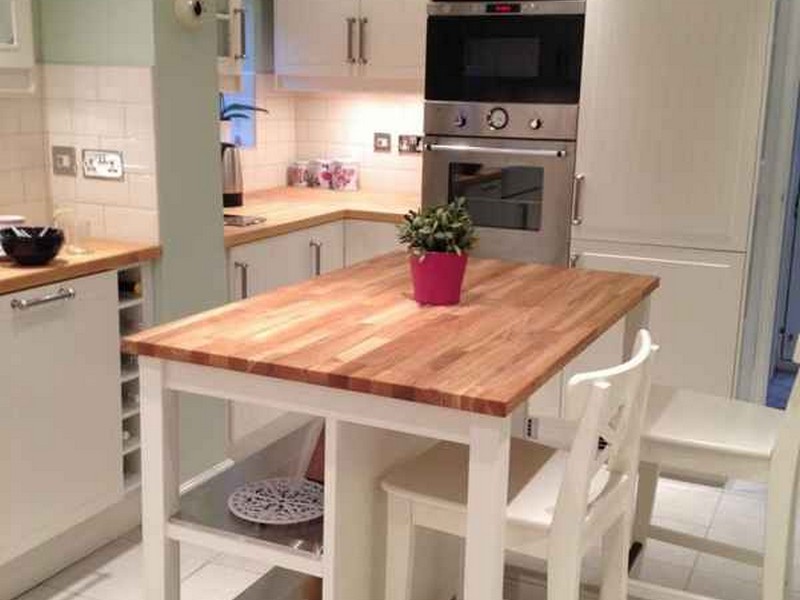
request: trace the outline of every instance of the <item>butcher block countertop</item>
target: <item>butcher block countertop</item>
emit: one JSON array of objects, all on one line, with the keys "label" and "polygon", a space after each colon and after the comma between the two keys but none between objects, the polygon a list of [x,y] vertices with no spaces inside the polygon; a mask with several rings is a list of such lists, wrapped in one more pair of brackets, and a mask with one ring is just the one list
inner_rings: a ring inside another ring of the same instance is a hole
[{"label": "butcher block countertop", "polygon": [[659,286],[659,280],[653,277],[470,258],[461,305],[449,307],[419,307],[412,298],[408,259],[399,251],[293,286],[289,286],[127,337],[122,344],[126,352],[418,402],[504,417]]},{"label": "butcher block countertop", "polygon": [[399,223],[408,210],[420,208],[420,199],[419,195],[359,191],[353,192],[324,190],[317,188],[303,188],[283,187],[245,194],[244,206],[236,208],[225,208],[225,214],[233,214],[266,217],[266,223],[247,227],[225,227],[225,246],[228,248],[347,218],[382,222]]},{"label": "butcher block countertop", "polygon": [[160,247],[155,245],[97,239],[92,239],[81,245],[91,251],[85,254],[71,254],[62,249],[58,256],[47,265],[40,267],[27,267],[16,265],[9,256],[0,258],[0,294],[10,293],[118,268],[135,263],[153,260],[159,257],[161,253]]}]

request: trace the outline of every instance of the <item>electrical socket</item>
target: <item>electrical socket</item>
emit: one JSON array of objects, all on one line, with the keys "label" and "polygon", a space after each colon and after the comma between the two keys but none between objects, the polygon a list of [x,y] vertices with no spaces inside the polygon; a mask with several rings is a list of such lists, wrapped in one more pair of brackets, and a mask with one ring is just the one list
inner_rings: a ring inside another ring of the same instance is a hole
[{"label": "electrical socket", "polygon": [[392,138],[390,133],[385,133],[375,132],[374,135],[374,140],[373,147],[375,152],[391,152],[392,146]]},{"label": "electrical socket", "polygon": [[400,154],[413,154],[422,153],[423,149],[423,136],[415,135],[403,135],[399,135],[398,150]]}]

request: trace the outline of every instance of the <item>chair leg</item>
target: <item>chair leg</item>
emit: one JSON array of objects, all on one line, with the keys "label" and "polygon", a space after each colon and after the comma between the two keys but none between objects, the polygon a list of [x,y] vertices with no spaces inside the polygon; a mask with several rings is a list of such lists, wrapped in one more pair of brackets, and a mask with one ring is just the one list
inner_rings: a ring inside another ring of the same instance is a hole
[{"label": "chair leg", "polygon": [[389,493],[388,499],[386,577],[385,600],[410,600],[413,580],[413,571],[415,540],[415,527],[413,523],[411,502],[393,495]]},{"label": "chair leg", "polygon": [[798,474],[790,465],[786,470],[773,467],[770,474],[768,490],[767,515],[764,550],[763,598],[768,599],[783,600],[789,598],[790,579],[793,565],[793,554],[797,496]]},{"label": "chair leg", "polygon": [[622,514],[618,519],[604,535],[602,542],[602,564],[600,600],[626,600],[628,585],[628,553],[630,537],[630,526],[631,518],[629,513]]},{"label": "chair leg", "polygon": [[644,547],[648,537],[656,495],[656,491],[660,469],[659,465],[651,463],[640,462],[637,489],[635,515],[633,523],[633,533],[632,540],[633,544],[632,553],[638,554]]},{"label": "chair leg", "polygon": [[548,556],[547,561],[547,600],[579,600],[581,579],[581,557],[576,555],[574,556]]}]

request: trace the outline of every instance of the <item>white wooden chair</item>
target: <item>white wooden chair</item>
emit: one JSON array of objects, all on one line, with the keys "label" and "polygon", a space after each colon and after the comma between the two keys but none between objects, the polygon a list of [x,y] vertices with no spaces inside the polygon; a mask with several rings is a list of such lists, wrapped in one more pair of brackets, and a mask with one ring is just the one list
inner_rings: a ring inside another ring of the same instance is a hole
[{"label": "white wooden chair", "polygon": [[[760,405],[683,390],[653,386],[642,436],[640,478],[633,540],[642,544],[651,538],[754,565],[763,566],[762,595],[763,600],[788,599],[793,556],[796,497],[800,451],[800,378],[794,383],[786,413]],[[720,477],[768,482],[768,498],[764,553],[710,540],[650,524],[659,472],[662,467]],[[800,344],[793,359],[800,363]]]},{"label": "white wooden chair", "polygon": [[[603,554],[602,600],[621,600],[626,597],[628,556],[641,426],[650,385],[651,359],[655,349],[646,330],[638,332],[633,358],[625,364],[602,371],[575,375],[567,386],[567,401],[584,408],[576,436],[568,452],[517,439],[512,440],[508,497],[506,547],[508,551],[547,560],[548,596],[549,600],[576,600],[579,596],[581,559],[592,543],[602,538]],[[466,516],[468,448],[461,444],[441,443],[416,458],[392,470],[382,482],[388,497],[387,562],[386,600],[410,600],[416,526],[464,537]]]}]

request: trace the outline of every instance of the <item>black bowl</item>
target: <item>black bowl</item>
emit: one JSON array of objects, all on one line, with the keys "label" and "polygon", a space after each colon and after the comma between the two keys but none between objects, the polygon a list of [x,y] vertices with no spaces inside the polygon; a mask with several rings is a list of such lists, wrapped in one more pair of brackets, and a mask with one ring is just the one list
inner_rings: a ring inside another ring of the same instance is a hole
[{"label": "black bowl", "polygon": [[[39,266],[47,264],[57,255],[64,241],[64,234],[62,230],[53,228],[33,227],[18,227],[0,229],[0,243],[6,254],[14,259],[18,264],[26,266]],[[41,234],[47,229],[43,237]],[[20,235],[16,232],[24,234]]]}]

